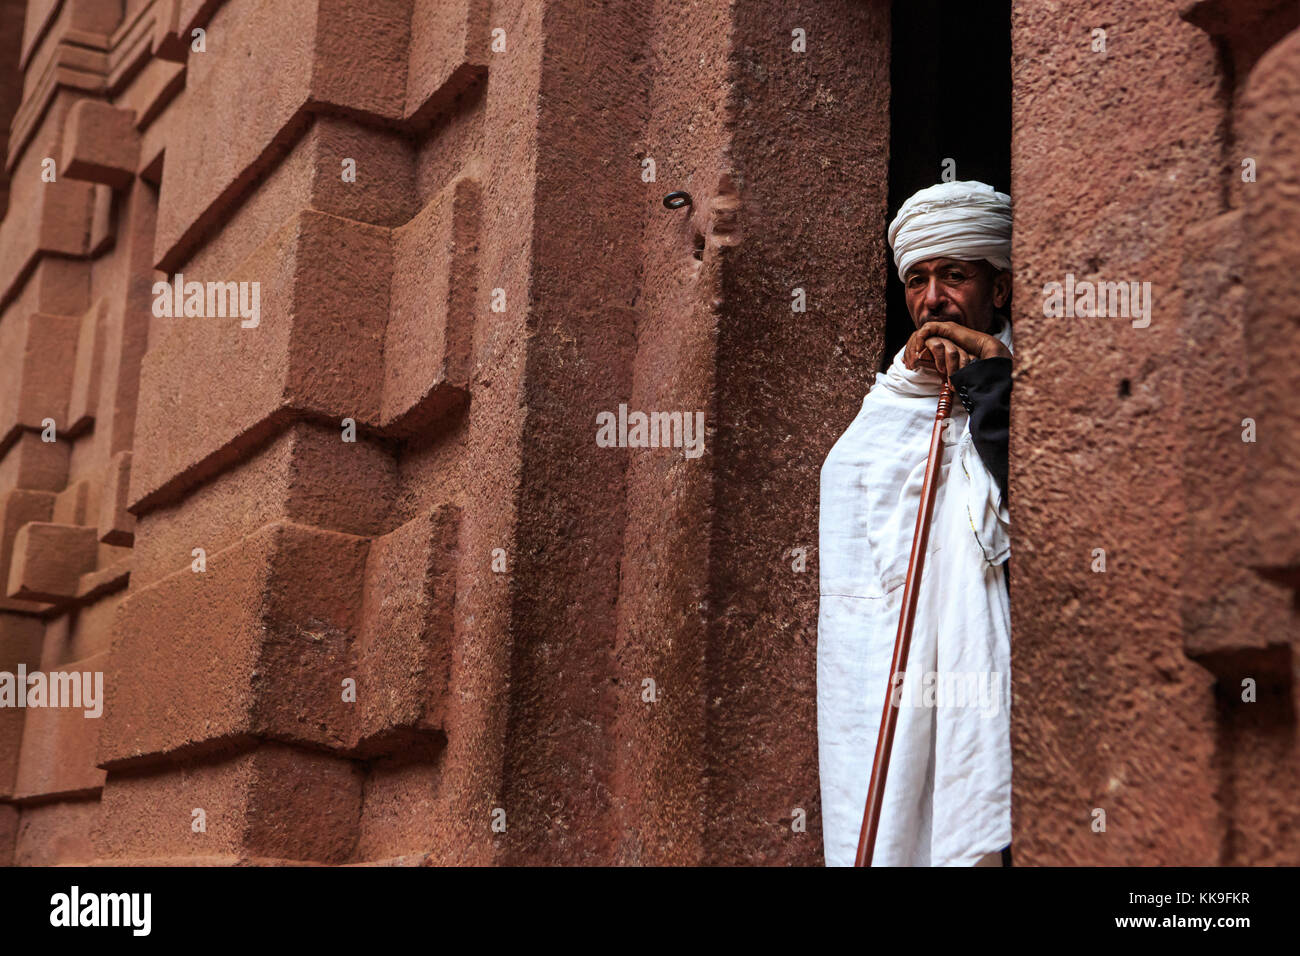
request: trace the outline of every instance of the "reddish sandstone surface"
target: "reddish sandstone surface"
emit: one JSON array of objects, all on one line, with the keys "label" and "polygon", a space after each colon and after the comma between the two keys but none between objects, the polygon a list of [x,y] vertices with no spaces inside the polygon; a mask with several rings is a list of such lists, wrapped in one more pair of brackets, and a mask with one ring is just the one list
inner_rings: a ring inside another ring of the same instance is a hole
[{"label": "reddish sandstone surface", "polygon": [[[815,700],[818,474],[825,453],[856,412],[884,346],[891,35],[887,1],[600,3],[561,0],[0,0],[0,116],[6,136],[0,230],[0,669],[102,671],[105,712],[0,708],[0,863],[820,864]],[[1014,841],[1017,864],[1300,863],[1294,652],[1300,564],[1300,415],[1293,400],[1300,300],[1300,27],[1293,3],[1088,0],[1065,14],[1046,4],[1012,4],[1017,379],[1012,432]],[[1153,320],[1044,318],[1040,289],[1064,276],[1153,283]],[[620,408],[705,413],[704,449],[599,447],[596,416]],[[257,286],[257,316],[159,314],[155,281]],[[661,198],[686,189],[693,204],[670,212]]]}]

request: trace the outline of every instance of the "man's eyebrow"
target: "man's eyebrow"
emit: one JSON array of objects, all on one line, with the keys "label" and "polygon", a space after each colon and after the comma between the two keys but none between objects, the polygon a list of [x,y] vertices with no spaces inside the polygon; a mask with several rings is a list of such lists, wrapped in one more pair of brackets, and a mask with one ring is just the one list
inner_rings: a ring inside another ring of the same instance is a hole
[{"label": "man's eyebrow", "polygon": [[[932,268],[935,272],[953,269],[964,269],[970,264],[963,260],[947,260]],[[917,267],[913,267],[904,275],[904,281],[910,281],[911,278],[926,275],[923,271]]]}]

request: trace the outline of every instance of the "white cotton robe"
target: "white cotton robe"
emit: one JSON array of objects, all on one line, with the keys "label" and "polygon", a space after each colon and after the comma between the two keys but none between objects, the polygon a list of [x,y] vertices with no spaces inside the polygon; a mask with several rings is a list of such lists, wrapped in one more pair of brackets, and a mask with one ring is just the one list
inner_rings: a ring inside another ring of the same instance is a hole
[{"label": "white cotton robe", "polygon": [[[926,560],[872,865],[969,866],[1010,843],[1010,613],[1004,578],[1009,550],[1009,516],[996,482],[975,450],[965,409],[957,400],[947,429]],[[858,415],[830,452],[821,469],[819,554],[820,578],[817,665],[818,738],[825,856],[827,866],[852,866],[862,822],[932,430],[942,379],[933,370],[904,368],[900,351],[887,372],[879,374]],[[1011,348],[1011,328],[1006,322],[997,337]]]}]

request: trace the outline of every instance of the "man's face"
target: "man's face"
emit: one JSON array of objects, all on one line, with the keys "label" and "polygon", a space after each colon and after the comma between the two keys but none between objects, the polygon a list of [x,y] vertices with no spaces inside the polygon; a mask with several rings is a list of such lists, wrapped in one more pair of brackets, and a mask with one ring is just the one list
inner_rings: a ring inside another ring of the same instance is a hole
[{"label": "man's face", "polygon": [[953,322],[980,332],[991,333],[998,325],[993,309],[1002,307],[1008,301],[1011,285],[1010,272],[997,270],[984,260],[970,261],[939,257],[921,261],[912,266],[906,274],[904,283],[909,314],[917,328],[929,320]]}]

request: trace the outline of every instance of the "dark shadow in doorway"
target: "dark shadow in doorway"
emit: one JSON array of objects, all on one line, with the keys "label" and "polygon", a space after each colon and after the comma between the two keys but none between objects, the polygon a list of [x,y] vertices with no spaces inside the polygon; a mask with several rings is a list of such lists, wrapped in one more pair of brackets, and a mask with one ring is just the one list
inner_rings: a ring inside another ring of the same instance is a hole
[{"label": "dark shadow in doorway", "polygon": [[[982,180],[1002,192],[1010,192],[1011,79],[1010,0],[983,0],[973,3],[938,0],[897,0],[892,7],[891,94],[891,132],[889,174],[889,219],[915,191],[942,181],[945,158],[955,162],[955,180]],[[880,369],[885,369],[913,330],[891,256],[886,291],[887,314],[886,345]]]}]

